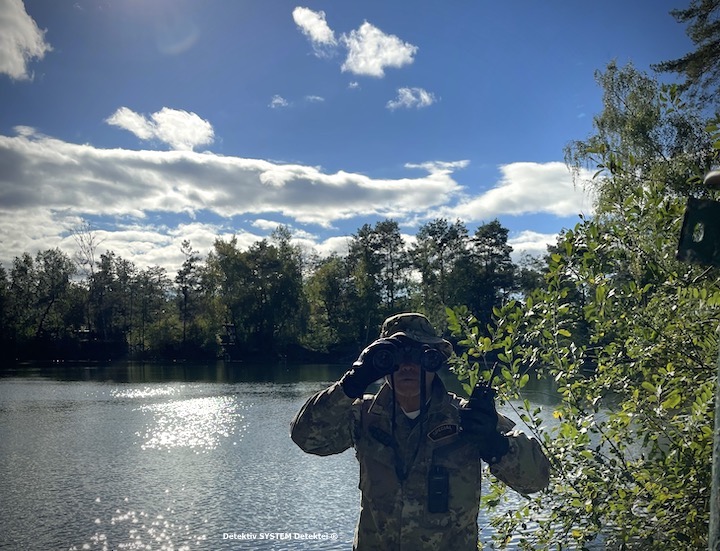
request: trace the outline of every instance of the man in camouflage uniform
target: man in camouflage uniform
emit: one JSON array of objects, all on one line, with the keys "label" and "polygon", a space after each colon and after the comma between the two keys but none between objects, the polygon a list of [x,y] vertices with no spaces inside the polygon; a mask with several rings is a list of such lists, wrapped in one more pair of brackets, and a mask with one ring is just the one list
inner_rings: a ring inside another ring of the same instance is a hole
[{"label": "man in camouflage uniform", "polygon": [[[512,429],[515,423],[496,413],[492,389],[486,388],[468,401],[448,392],[436,374],[438,350],[443,361],[453,353],[450,343],[438,337],[425,315],[410,313],[393,316],[385,321],[379,339],[365,349],[349,371],[337,382],[309,399],[292,422],[291,438],[306,452],[324,456],[340,453],[354,446],[360,467],[361,510],[353,547],[357,550],[476,550],[478,535],[477,521],[481,490],[481,458],[489,463],[491,472],[518,492],[525,494],[536,492],[546,487],[549,481],[549,463],[536,440]],[[376,395],[364,395],[367,386],[385,375],[385,382]]]}]

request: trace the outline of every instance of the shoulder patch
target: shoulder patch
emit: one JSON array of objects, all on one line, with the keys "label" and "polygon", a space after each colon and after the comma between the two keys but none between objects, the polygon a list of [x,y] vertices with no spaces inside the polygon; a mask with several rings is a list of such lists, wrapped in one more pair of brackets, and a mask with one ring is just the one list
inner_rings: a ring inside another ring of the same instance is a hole
[{"label": "shoulder patch", "polygon": [[453,423],[446,423],[436,427],[428,433],[428,437],[435,442],[456,435],[458,432],[458,425]]}]

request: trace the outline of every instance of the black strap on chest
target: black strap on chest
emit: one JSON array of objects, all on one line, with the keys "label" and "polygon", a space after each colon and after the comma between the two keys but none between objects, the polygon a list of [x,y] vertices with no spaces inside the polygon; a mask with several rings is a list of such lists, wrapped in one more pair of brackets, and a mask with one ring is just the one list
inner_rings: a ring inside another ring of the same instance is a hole
[{"label": "black strap on chest", "polygon": [[[433,451],[431,465],[428,473],[427,488],[427,504],[428,512],[433,513],[446,513],[448,509],[449,495],[449,474],[446,468],[436,463],[435,451]],[[409,465],[403,465],[397,442],[393,436],[378,427],[373,425],[368,428],[369,432],[374,439],[380,443],[392,449],[394,457],[396,475],[401,482],[407,478],[410,468],[416,457],[417,453],[417,447],[413,457]],[[420,438],[424,436],[421,433]]]},{"label": "black strap on chest", "polygon": [[427,399],[427,392],[425,378],[425,370],[421,365],[420,374],[420,414],[415,420],[411,420],[413,425],[420,424],[420,434],[415,445],[412,455],[406,465],[400,452],[396,437],[396,413],[397,405],[395,393],[395,388],[394,373],[390,375],[390,385],[392,388],[391,434],[387,433],[378,427],[374,426],[370,426],[368,430],[374,439],[384,445],[390,447],[393,451],[396,475],[399,481],[405,481],[409,474],[411,468],[417,457],[423,438],[426,425],[428,408]]},{"label": "black strap on chest", "polygon": [[423,437],[422,430],[417,440],[412,454],[407,463],[405,463],[404,458],[394,434],[392,435],[378,427],[373,425],[368,428],[369,433],[373,439],[392,450],[395,470],[398,479],[401,483],[408,478],[410,470],[416,459],[420,448]]},{"label": "black strap on chest", "polygon": [[403,457],[395,437],[376,426],[370,426],[368,430],[370,434],[375,440],[391,449],[393,453],[394,464],[396,475],[399,481],[403,482],[407,479],[410,470],[419,450],[421,437],[419,438],[412,456],[407,464],[403,461]]}]

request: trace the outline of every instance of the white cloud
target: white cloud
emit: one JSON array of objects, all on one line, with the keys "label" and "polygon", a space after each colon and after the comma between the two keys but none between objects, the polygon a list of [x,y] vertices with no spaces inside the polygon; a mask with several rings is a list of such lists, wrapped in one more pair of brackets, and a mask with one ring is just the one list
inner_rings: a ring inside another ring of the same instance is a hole
[{"label": "white cloud", "polygon": [[427,107],[436,102],[435,95],[421,88],[413,87],[414,88],[404,87],[397,90],[397,96],[395,100],[389,101],[386,105],[387,109],[394,110],[400,108],[420,108]]},{"label": "white cloud", "polygon": [[[242,248],[260,239],[255,233],[237,228],[232,221],[243,215],[259,218],[252,224],[261,235],[276,229],[278,218],[291,227],[293,241],[322,255],[347,253],[348,236],[328,236],[339,221],[365,217],[397,219],[405,228],[435,217],[459,218],[467,222],[489,220],[503,214],[544,213],[566,216],[590,210],[589,199],[580,189],[574,189],[571,175],[563,163],[514,163],[501,167],[501,178],[495,188],[471,198],[455,180],[454,173],[468,166],[468,160],[407,164],[405,168],[423,171],[415,176],[395,179],[372,178],[362,174],[340,171],[329,174],[316,167],[218,155],[210,152],[101,149],[88,144],[76,144],[35,133],[30,127],[19,127],[17,136],[0,136],[0,262],[8,268],[15,256],[58,246],[70,253],[77,248],[69,232],[84,219],[105,221],[102,246],[141,266],[162,265],[173,271],[183,262],[180,245],[185,238],[204,255],[217,237],[228,239],[235,234]],[[554,236],[526,233],[509,239],[518,254],[522,251],[541,253]],[[309,223],[325,229],[321,239],[299,227]],[[142,120],[127,118],[136,122],[142,133]]]},{"label": "white cloud", "polygon": [[121,107],[105,121],[109,124],[128,130],[142,140],[149,140],[156,139],[168,145],[175,150],[190,151],[199,146],[211,144],[214,140],[214,131],[211,124],[194,113],[165,107],[151,115],[149,119],[143,115],[134,112],[126,107]]},{"label": "white cloud", "polygon": [[269,107],[274,108],[272,109],[288,107],[289,103],[286,99],[279,95],[274,95],[270,102]]},{"label": "white cloud", "polygon": [[[184,223],[172,228],[153,225],[142,225],[136,223],[119,227],[111,231],[103,229],[91,230],[99,240],[98,255],[106,251],[112,251],[122,258],[132,261],[141,269],[153,266],[163,266],[172,278],[185,259],[182,249],[183,240],[189,241],[193,249],[203,257],[212,250],[216,239],[229,240],[235,236],[240,248],[246,248],[259,239],[257,235],[246,232],[237,233],[222,226],[200,223]],[[60,247],[71,255],[77,248],[74,238],[67,236]]]},{"label": "white cloud", "polygon": [[316,12],[304,7],[296,7],[293,11],[293,18],[296,24],[311,43],[317,57],[328,57],[332,54],[337,43],[334,33],[328,25],[325,19],[325,12],[321,11]]},{"label": "white cloud", "polygon": [[325,101],[325,98],[315,95],[306,95],[305,98],[306,101],[312,103],[321,103]]},{"label": "white cloud", "polygon": [[525,230],[516,235],[512,236],[508,238],[508,244],[513,247],[512,257],[515,264],[526,254],[533,256],[541,256],[547,253],[547,246],[557,243],[558,233],[549,234],[536,232],[535,231]]},{"label": "white cloud", "polygon": [[419,48],[403,41],[396,36],[386,34],[376,27],[366,21],[356,30],[351,31],[348,35],[342,35],[342,41],[348,50],[348,55],[342,66],[342,72],[346,71],[360,75],[378,77],[382,77],[386,68],[398,68],[410,64],[414,61],[413,57]]},{"label": "white cloud", "polygon": [[[494,187],[481,195],[469,198],[454,207],[447,209],[444,215],[452,218],[457,217],[470,221],[478,221],[487,220],[502,214],[519,215],[533,213],[547,213],[562,217],[576,215],[580,213],[592,214],[592,196],[590,192],[575,185],[572,174],[563,162],[536,163],[530,162],[517,162],[500,166],[501,178]],[[579,180],[589,179],[590,171],[585,174],[581,174]]]},{"label": "white cloud", "polygon": [[[113,251],[119,256],[136,264],[139,269],[155,266],[165,267],[172,278],[185,259],[181,251],[183,241],[188,240],[193,248],[203,257],[212,249],[216,239],[228,240],[235,236],[241,249],[245,249],[262,237],[247,231],[236,232],[225,226],[203,223],[182,223],[172,227],[134,222],[119,225],[109,229],[90,226],[98,244],[96,252],[97,257],[108,251]],[[38,208],[12,212],[4,212],[0,218],[0,235],[5,236],[0,241],[0,262],[7,270],[11,268],[13,258],[27,252],[33,255],[38,251],[58,247],[72,258],[79,249],[71,231],[78,229],[85,221],[74,213],[58,212]],[[27,232],[18,230],[27,225]]]},{"label": "white cloud", "polygon": [[[364,76],[383,77],[386,68],[398,68],[412,63],[419,47],[403,41],[397,36],[385,33],[378,28],[366,21],[359,28],[341,36],[339,41],[335,37],[335,33],[328,25],[323,11],[314,11],[305,7],[296,7],[293,11],[293,19],[300,30],[310,41],[316,56],[321,57],[331,57],[341,45],[347,49],[347,56],[341,68],[342,71]],[[350,82],[349,87],[354,89],[358,86],[357,82]]]},{"label": "white cloud", "polygon": [[28,70],[28,63],[34,59],[42,59],[46,53],[53,49],[45,40],[45,31],[41,31],[35,22],[27,13],[22,0],[0,0],[0,73],[6,74],[11,78],[17,80],[27,80],[32,78]]},{"label": "white cloud", "polygon": [[255,219],[251,224],[252,226],[265,231],[273,231],[283,224],[276,221],[264,219]]},{"label": "white cloud", "polygon": [[404,164],[406,168],[420,169],[428,171],[432,175],[449,175],[457,170],[466,168],[470,164],[470,160],[460,160],[458,161],[453,161],[449,162],[441,161],[434,161],[417,164],[409,163]]},{"label": "white cloud", "polygon": [[322,241],[314,244],[313,248],[323,257],[329,256],[332,254],[336,254],[340,256],[344,256],[348,254],[351,237],[349,236],[334,236]]},{"label": "white cloud", "polygon": [[[412,178],[374,179],[362,174],[345,172],[325,173],[316,167],[275,163],[262,160],[217,155],[209,152],[100,149],[88,144],[76,144],[33,133],[29,127],[21,127],[22,133],[12,137],[0,135],[0,259],[4,264],[23,252],[56,246],[61,234],[85,219],[108,217],[146,226],[162,214],[195,216],[201,213],[217,216],[226,221],[243,214],[277,214],[300,224],[315,224],[328,229],[336,221],[362,216],[406,217],[415,211],[433,209],[453,200],[461,190],[446,165],[423,164],[429,172]],[[166,246],[133,235],[132,239],[147,258]]]},{"label": "white cloud", "polygon": [[152,123],[144,116],[134,112],[126,107],[121,107],[105,121],[111,125],[119,127],[129,131],[142,140],[151,140],[155,135],[155,129]]}]

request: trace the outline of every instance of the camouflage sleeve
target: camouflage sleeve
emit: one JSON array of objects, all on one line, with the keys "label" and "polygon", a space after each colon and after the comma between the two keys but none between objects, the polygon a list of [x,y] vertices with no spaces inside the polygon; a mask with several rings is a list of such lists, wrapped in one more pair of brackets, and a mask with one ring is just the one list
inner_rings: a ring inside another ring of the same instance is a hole
[{"label": "camouflage sleeve", "polygon": [[303,451],[322,456],[340,453],[353,446],[354,423],[355,417],[355,401],[347,396],[338,382],[328,388],[312,396],[302,407],[291,423],[291,438]]},{"label": "camouflage sleeve", "polygon": [[532,438],[517,430],[513,430],[504,434],[509,438],[510,444],[508,453],[497,463],[489,467],[492,474],[518,492],[522,494],[528,494],[540,491],[548,486],[550,473],[550,464],[536,439]]},{"label": "camouflage sleeve", "polygon": [[[528,494],[540,491],[549,486],[550,470],[550,464],[537,440],[529,437],[519,430],[514,430],[515,422],[499,413],[497,430],[509,438],[509,449],[506,455],[502,457],[500,461],[490,467],[490,472],[503,482],[521,494]],[[468,401],[463,398],[455,402],[460,406],[466,405]]]}]

